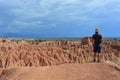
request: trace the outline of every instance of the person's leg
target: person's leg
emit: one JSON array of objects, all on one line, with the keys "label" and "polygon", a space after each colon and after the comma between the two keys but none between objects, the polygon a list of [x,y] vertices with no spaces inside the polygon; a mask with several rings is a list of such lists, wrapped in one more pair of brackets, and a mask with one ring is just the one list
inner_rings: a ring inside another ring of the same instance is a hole
[{"label": "person's leg", "polygon": [[101,62],[101,45],[99,45],[98,48],[98,62]]},{"label": "person's leg", "polygon": [[97,53],[97,47],[98,46],[94,45],[94,52],[93,61],[95,62],[96,61]]},{"label": "person's leg", "polygon": [[98,53],[98,62],[101,62],[101,55],[102,54]]},{"label": "person's leg", "polygon": [[94,52],[94,56],[93,60],[95,63],[96,60],[96,56],[97,58],[96,52]]}]

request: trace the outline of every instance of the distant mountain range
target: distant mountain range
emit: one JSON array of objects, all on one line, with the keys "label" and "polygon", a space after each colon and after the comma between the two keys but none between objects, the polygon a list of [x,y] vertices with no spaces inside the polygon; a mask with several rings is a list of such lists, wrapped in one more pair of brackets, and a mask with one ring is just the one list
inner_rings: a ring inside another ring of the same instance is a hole
[{"label": "distant mountain range", "polygon": [[[5,34],[1,33],[0,34],[0,38],[39,38],[52,39],[69,39],[67,40],[72,39],[81,39],[83,37],[50,37],[48,36],[50,35],[46,36],[42,34],[40,34],[34,33],[35,34],[30,33],[32,34],[26,33],[22,33],[24,34],[18,33],[3,33]],[[104,37],[104,39],[119,39],[120,41],[120,37]],[[85,37],[86,37],[86,36],[85,35]]]},{"label": "distant mountain range", "polygon": [[35,34],[31,34],[23,33],[25,34],[17,33],[7,33],[5,34],[0,34],[0,37],[3,38],[39,38],[40,36],[43,37],[43,35]]}]

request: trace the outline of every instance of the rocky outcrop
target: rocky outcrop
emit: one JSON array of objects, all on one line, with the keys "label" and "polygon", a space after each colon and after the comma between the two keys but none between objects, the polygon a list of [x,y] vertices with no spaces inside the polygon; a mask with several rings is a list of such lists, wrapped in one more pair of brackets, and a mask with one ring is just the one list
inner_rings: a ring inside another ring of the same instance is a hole
[{"label": "rocky outcrop", "polygon": [[92,44],[92,38],[88,37],[86,37],[82,39],[81,42],[82,45],[87,45],[92,46],[93,42]]},{"label": "rocky outcrop", "polygon": [[114,39],[116,40],[106,40],[105,43],[106,44],[110,46],[111,46],[111,48],[115,50],[115,55],[118,57],[120,57],[120,40]]}]

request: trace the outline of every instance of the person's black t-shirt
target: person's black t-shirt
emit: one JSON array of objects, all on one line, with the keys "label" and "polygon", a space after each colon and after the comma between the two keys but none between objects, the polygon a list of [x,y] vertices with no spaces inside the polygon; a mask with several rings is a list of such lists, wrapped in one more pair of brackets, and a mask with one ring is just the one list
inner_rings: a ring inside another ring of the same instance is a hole
[{"label": "person's black t-shirt", "polygon": [[92,37],[93,40],[94,38],[94,43],[96,44],[100,44],[101,42],[102,36],[99,34],[94,34]]}]

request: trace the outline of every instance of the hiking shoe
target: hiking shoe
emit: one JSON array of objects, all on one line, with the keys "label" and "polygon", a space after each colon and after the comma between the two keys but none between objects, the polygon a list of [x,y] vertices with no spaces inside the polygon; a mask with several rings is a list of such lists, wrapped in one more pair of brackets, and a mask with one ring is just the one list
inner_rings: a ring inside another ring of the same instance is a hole
[{"label": "hiking shoe", "polygon": [[98,59],[98,62],[101,62],[101,59]]},{"label": "hiking shoe", "polygon": [[96,62],[96,59],[93,59],[93,62]]}]

